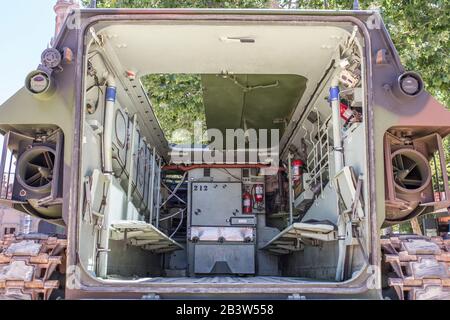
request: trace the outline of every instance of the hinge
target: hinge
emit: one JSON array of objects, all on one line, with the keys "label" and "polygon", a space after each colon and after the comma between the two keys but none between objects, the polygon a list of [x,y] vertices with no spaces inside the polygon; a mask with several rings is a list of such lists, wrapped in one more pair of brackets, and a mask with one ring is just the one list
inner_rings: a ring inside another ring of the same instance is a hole
[{"label": "hinge", "polygon": [[143,295],[141,299],[144,300],[159,300],[161,299],[159,295],[155,293],[150,293],[146,295]]},{"label": "hinge", "polygon": [[299,294],[295,293],[297,294],[293,294],[288,296],[288,300],[307,300],[306,297],[306,296]]},{"label": "hinge", "polygon": [[94,41],[99,47],[103,48],[104,44],[104,40],[102,36],[103,35],[98,35],[93,27],[92,26],[89,30],[92,37]]}]

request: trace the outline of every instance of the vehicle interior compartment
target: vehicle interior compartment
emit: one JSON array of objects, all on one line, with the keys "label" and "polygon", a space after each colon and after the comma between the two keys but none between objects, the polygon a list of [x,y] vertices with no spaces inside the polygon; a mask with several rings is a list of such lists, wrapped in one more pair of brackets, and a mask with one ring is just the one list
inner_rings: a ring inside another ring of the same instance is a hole
[{"label": "vehicle interior compartment", "polygon": [[[364,40],[357,28],[349,23],[253,22],[163,21],[153,22],[105,21],[94,24],[86,33],[82,127],[81,169],[78,232],[78,254],[83,268],[93,277],[103,281],[139,281],[143,282],[188,281],[274,282],[299,281],[342,282],[356,276],[366,266],[370,232],[368,217],[367,135],[365,90]],[[192,126],[184,127],[191,105],[171,107],[190,99],[199,106],[202,116]],[[164,122],[180,126],[177,130],[165,131]],[[173,114],[171,109],[184,110],[182,114]]]}]

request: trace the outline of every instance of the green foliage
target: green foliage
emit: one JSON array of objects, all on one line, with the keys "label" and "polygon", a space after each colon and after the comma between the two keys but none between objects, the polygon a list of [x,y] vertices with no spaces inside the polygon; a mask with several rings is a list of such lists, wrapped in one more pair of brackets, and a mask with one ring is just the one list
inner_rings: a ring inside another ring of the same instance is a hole
[{"label": "green foliage", "polygon": [[[428,91],[447,106],[450,106],[450,47],[450,1],[446,0],[360,0],[360,9],[380,9],[385,22],[406,69],[419,72],[424,79]],[[230,0],[226,1],[214,0],[98,0],[98,7],[109,8],[113,7],[150,8],[186,8],[190,7],[197,8],[267,8],[277,1],[263,0]],[[277,2],[282,6],[290,5],[305,9],[352,9],[353,0],[300,0],[294,1],[282,0]]]},{"label": "green foliage", "polygon": [[[446,0],[360,0],[360,9],[379,9],[389,32],[403,63],[407,69],[420,73],[425,82],[427,91],[447,106],[450,107],[450,1]],[[296,7],[304,9],[353,9],[353,0],[298,0]]]},{"label": "green foliage", "polygon": [[410,222],[406,222],[398,225],[394,225],[393,228],[392,227],[394,233],[405,234],[412,234],[414,233],[411,225]]},{"label": "green foliage", "polygon": [[[394,43],[407,70],[419,72],[425,81],[427,91],[447,106],[450,106],[450,1],[446,0],[360,0],[360,9],[379,9],[383,17]],[[112,7],[177,8],[186,7],[203,8],[265,8],[272,7],[277,3],[282,7],[293,7],[305,9],[352,9],[354,0],[229,0],[225,1],[213,0],[98,0],[98,7],[108,8]],[[156,112],[165,131],[172,132],[181,120],[173,121],[174,117],[170,109],[172,101],[166,101],[158,100]],[[188,101],[182,102],[183,92],[175,93],[176,88],[170,88],[174,92],[167,97],[174,98],[176,103],[175,109],[179,110],[180,106],[187,105],[189,110],[201,110],[194,101],[192,106]],[[156,76],[156,78],[147,78],[146,83],[152,85],[160,80],[166,83],[176,83],[175,79],[168,82],[166,76]],[[183,82],[198,92],[198,87],[192,87],[199,82],[195,77],[190,80],[183,76]],[[191,118],[202,119],[202,115],[190,115],[183,111],[189,122]],[[450,146],[447,140],[445,145],[448,155]],[[166,109],[158,106],[169,105]],[[191,97],[183,96],[190,99]]]},{"label": "green foliage", "polygon": [[419,72],[422,76],[426,84],[426,89],[434,96],[447,106],[450,106],[450,57],[449,53],[450,49],[450,2],[439,0],[417,0],[413,1],[383,0],[379,2],[384,20],[398,51],[403,63],[408,70],[413,70]]},{"label": "green foliage", "polygon": [[132,8],[263,8],[267,6],[268,0],[230,0],[226,1],[216,0],[100,0],[97,4],[98,7],[109,8],[113,7]]},{"label": "green foliage", "polygon": [[[440,160],[438,155],[435,159],[436,163],[435,164],[434,159],[431,159],[430,164],[432,175],[432,181],[433,185],[436,190],[443,191],[444,187],[442,179],[442,173],[440,169]],[[446,170],[449,177],[450,175],[450,136],[447,136],[443,141],[443,145],[446,162]],[[449,184],[450,186],[450,182],[449,180]]]},{"label": "green foliage", "polygon": [[[175,75],[148,75],[142,78],[143,85],[147,90],[156,115],[165,133],[167,139],[172,143],[182,143],[188,136],[172,135],[176,129],[184,129],[193,133],[194,121],[201,121],[204,131],[206,127],[205,115],[202,94],[201,80],[200,76],[194,75]],[[97,6],[103,8],[121,7],[126,8],[237,8],[265,8],[269,5],[269,0],[230,0],[226,1],[214,0],[105,0],[101,0],[97,2]]]},{"label": "green foliage", "polygon": [[[450,177],[450,135],[443,139],[443,146],[446,164],[446,170],[449,177]],[[435,168],[434,163],[431,163],[431,168],[433,176],[433,181],[434,185],[437,185],[435,176],[436,176],[437,169]],[[441,191],[445,189],[444,188],[442,183],[442,179],[440,179],[439,182],[439,187]],[[449,187],[450,185],[450,180],[449,182]],[[446,106],[449,108],[450,106]],[[439,163],[436,164],[439,165]]]},{"label": "green foliage", "polygon": [[191,137],[183,136],[173,136],[174,130],[179,129],[184,129],[193,132],[193,125],[195,121],[200,121],[203,125],[203,129],[206,130],[206,126],[201,79],[200,75],[172,74],[168,75],[162,74],[148,75],[142,78],[143,85],[148,91],[148,95],[152,103],[153,108],[158,119],[165,132],[166,138],[173,143],[182,143],[184,139]]}]

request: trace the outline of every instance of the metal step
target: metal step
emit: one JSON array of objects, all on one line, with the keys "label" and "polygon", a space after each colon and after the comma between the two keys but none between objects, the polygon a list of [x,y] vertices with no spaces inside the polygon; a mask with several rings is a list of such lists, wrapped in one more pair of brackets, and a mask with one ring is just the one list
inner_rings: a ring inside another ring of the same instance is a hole
[{"label": "metal step", "polygon": [[333,241],[337,240],[336,226],[326,220],[322,222],[306,223],[295,223],[288,227],[282,231],[265,245],[261,249],[267,250],[271,253],[277,255],[282,255],[291,253],[297,251],[303,250],[304,245],[316,241]]},{"label": "metal step", "polygon": [[131,245],[142,247],[142,249],[150,251],[157,254],[170,252],[172,251],[184,249],[182,245],[170,238],[155,227],[154,226],[143,221],[118,221],[111,224],[110,239],[113,240],[128,240]]}]

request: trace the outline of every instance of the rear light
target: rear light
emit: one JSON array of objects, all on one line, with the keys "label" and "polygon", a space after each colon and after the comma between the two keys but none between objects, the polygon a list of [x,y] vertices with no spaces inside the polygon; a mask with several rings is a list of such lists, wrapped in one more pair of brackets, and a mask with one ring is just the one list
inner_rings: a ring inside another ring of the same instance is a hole
[{"label": "rear light", "polygon": [[39,99],[44,100],[49,99],[53,95],[56,90],[55,82],[52,78],[48,73],[41,70],[32,71],[26,78],[25,85],[26,89],[34,96]]},{"label": "rear light", "polygon": [[424,87],[422,77],[421,79],[420,75],[414,72],[404,72],[398,79],[398,87],[400,91],[402,94],[407,96],[412,97],[416,96],[422,92]]}]

